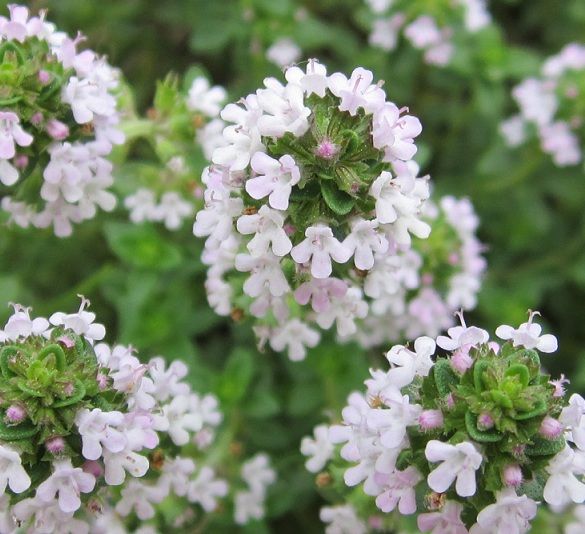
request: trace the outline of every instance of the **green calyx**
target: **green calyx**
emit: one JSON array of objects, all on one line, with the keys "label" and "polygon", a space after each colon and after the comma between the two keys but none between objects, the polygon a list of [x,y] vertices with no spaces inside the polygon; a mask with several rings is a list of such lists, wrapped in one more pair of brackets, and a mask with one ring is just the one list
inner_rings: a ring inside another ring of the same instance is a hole
[{"label": "green calyx", "polygon": [[[47,439],[57,436],[66,438],[74,433],[73,429],[75,417],[79,409],[98,407],[105,410],[114,410],[123,406],[124,398],[107,384],[101,388],[98,382],[98,375],[101,371],[93,348],[88,342],[71,331],[55,327],[49,340],[41,336],[31,336],[22,341],[0,345],[0,441],[12,442],[19,447],[22,439],[33,445],[26,448],[35,456]],[[15,409],[23,416],[14,417]]]},{"label": "green calyx", "polygon": [[[292,156],[301,172],[301,180],[290,196],[289,216],[291,224],[297,228],[302,229],[322,221],[337,230],[352,217],[358,215],[367,216],[374,208],[374,199],[367,194],[372,182],[385,170],[390,170],[390,164],[383,162],[384,152],[373,147],[372,134],[372,117],[361,110],[354,116],[338,109],[339,101],[328,91],[323,98],[313,95],[307,98],[306,104],[311,110],[309,130],[301,138],[288,133],[278,139],[268,138],[263,139],[269,155],[277,159],[286,154]],[[300,229],[298,239],[304,238]]]}]

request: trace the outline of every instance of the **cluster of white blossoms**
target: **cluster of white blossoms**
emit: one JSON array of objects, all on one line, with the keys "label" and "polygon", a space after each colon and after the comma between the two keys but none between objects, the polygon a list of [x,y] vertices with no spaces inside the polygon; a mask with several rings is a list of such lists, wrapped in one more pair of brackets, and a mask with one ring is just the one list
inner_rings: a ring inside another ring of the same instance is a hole
[{"label": "cluster of white blossoms", "polygon": [[400,33],[414,48],[423,51],[426,63],[443,67],[450,62],[455,51],[454,39],[460,34],[473,34],[490,24],[491,17],[487,9],[486,0],[434,0],[430,3],[426,0],[366,0],[372,12],[373,18],[369,41],[372,46],[388,51],[394,50],[398,45]]},{"label": "cluster of white blossoms", "polygon": [[[389,370],[371,370],[365,394],[353,392],[343,410],[341,424],[316,427],[314,436],[303,439],[301,450],[308,458],[306,466],[312,472],[320,472],[333,457],[336,465],[318,478],[321,486],[334,483],[344,461],[353,464],[342,473],[344,482],[350,489],[363,483],[363,492],[373,498],[365,504],[362,496],[348,490],[348,505],[328,510],[349,508],[365,526],[372,517],[388,528],[392,510],[404,515],[416,514],[419,531],[432,533],[483,534],[498,532],[525,533],[537,511],[537,501],[543,501],[556,508],[585,502],[585,399],[576,394],[565,399],[565,379],[553,380],[541,371],[539,353],[551,353],[557,350],[557,340],[534,322],[535,312],[531,312],[528,321],[516,328],[504,324],[495,331],[501,342],[490,341],[488,331],[464,324],[450,329],[447,336],[417,338],[412,347],[396,345],[385,355],[391,365]],[[447,356],[435,355],[437,345],[447,352]],[[333,512],[327,511],[322,519],[329,522]]]},{"label": "cluster of white blossoms", "polygon": [[359,323],[355,338],[363,347],[373,347],[406,339],[413,339],[422,335],[434,337],[454,324],[454,313],[459,310],[469,311],[475,308],[486,265],[482,252],[484,248],[476,235],[479,220],[469,199],[456,199],[451,196],[444,196],[437,205],[427,201],[424,210],[424,216],[433,229],[428,239],[413,242],[412,248],[401,251],[378,262],[365,278],[364,293],[371,298],[371,313]]},{"label": "cluster of white blossoms", "polygon": [[164,91],[173,94],[174,100],[168,109],[151,109],[148,115],[146,126],[141,126],[163,164],[161,168],[149,168],[143,177],[143,183],[131,194],[125,197],[124,206],[130,211],[130,220],[135,223],[141,223],[146,221],[163,223],[168,230],[176,230],[181,228],[187,219],[191,219],[202,202],[203,191],[199,183],[200,166],[196,172],[191,164],[193,141],[199,146],[206,161],[210,159],[215,149],[226,144],[222,134],[225,124],[218,115],[228,95],[222,86],[210,86],[208,79],[203,76],[197,76],[193,80],[186,96],[179,91],[173,79],[162,84]]},{"label": "cluster of white blossoms", "polygon": [[585,103],[585,45],[574,43],[565,46],[560,53],[547,59],[543,65],[540,77],[527,78],[514,88],[512,94],[520,109],[520,113],[509,118],[501,126],[501,132],[509,146],[519,146],[531,139],[538,138],[542,150],[551,156],[555,165],[561,167],[579,164],[583,160],[582,147],[585,136],[585,124],[582,111]]},{"label": "cluster of white blossoms", "polygon": [[73,40],[44,19],[44,11],[37,17],[29,17],[28,8],[9,4],[10,18],[0,17],[0,44],[3,50],[2,73],[2,100],[0,104],[0,183],[7,189],[1,205],[14,223],[23,227],[33,226],[41,228],[52,226],[56,235],[63,237],[72,234],[72,224],[94,217],[98,208],[109,211],[114,208],[116,199],[108,189],[113,184],[112,165],[106,158],[112,150],[112,145],[123,143],[124,137],[117,127],[120,120],[115,95],[118,84],[118,73],[91,50],[76,51],[83,38],[80,34]]},{"label": "cluster of white blossoms", "polygon": [[264,505],[266,498],[267,488],[276,481],[276,474],[270,464],[270,459],[266,454],[260,453],[242,465],[241,474],[241,478],[246,485],[245,489],[236,492],[234,498],[234,518],[237,524],[243,525],[252,520],[263,518],[265,513]]},{"label": "cluster of white blossoms", "polygon": [[[146,364],[141,363],[131,347],[95,343],[105,337],[105,329],[87,309],[88,301],[83,298],[79,311],[73,314],[55,313],[48,319],[30,317],[30,309],[17,305],[0,334],[0,454],[2,469],[0,476],[1,499],[0,532],[41,532],[125,532],[125,524],[157,522],[156,505],[172,494],[198,505],[205,512],[215,511],[219,499],[228,496],[228,481],[218,477],[203,453],[209,449],[212,457],[215,428],[223,421],[215,396],[195,394],[184,380],[189,370],[183,362],[175,361],[168,366],[162,357],[153,358]],[[264,497],[266,488],[275,478],[274,471],[267,475],[268,459],[264,456],[243,465],[244,477],[252,487],[259,472],[263,477],[259,492]],[[248,517],[261,517],[263,511],[255,509]]]},{"label": "cluster of white blossoms", "polygon": [[311,59],[305,71],[295,66],[285,71],[286,84],[270,77],[264,81],[265,87],[222,110],[221,117],[229,124],[222,133],[228,144],[213,151],[212,165],[203,172],[205,208],[197,213],[194,235],[207,238],[202,261],[209,266],[206,287],[210,304],[219,315],[252,315],[256,320],[256,333],[276,351],[287,350],[291,360],[304,359],[307,347],[316,346],[320,335],[311,323],[328,330],[336,323],[338,335],[347,338],[357,332],[356,321],[367,317],[370,307],[364,290],[369,271],[411,247],[411,234],[426,239],[431,227],[422,219],[422,209],[429,194],[428,177],[417,178],[418,167],[412,160],[417,148],[413,140],[422,130],[419,120],[387,100],[380,83],[374,84],[372,72],[357,67],[349,79],[341,73],[327,74],[326,67]]}]

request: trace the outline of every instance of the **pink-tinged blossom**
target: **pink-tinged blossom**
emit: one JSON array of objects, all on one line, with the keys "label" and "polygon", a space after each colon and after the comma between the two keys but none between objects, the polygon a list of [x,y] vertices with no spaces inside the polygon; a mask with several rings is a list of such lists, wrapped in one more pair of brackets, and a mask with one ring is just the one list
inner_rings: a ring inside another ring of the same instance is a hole
[{"label": "pink-tinged blossom", "polygon": [[534,78],[530,78],[525,80],[513,89],[512,94],[519,106],[522,114],[525,119],[539,125],[547,124],[551,122],[557,109],[558,105],[557,99],[554,93],[554,85],[547,81],[542,81]]},{"label": "pink-tinged blossom", "polygon": [[354,220],[351,226],[351,232],[342,243],[344,247],[348,249],[354,257],[355,266],[359,269],[369,271],[374,265],[374,253],[382,254],[387,252],[389,245],[388,241],[381,232],[377,230],[379,223],[375,220],[370,221],[358,218]]},{"label": "pink-tinged blossom", "polygon": [[47,479],[38,486],[36,497],[49,505],[57,496],[60,509],[65,513],[75,512],[81,505],[80,494],[93,491],[96,480],[91,474],[84,472],[80,467],[74,468],[71,463],[71,459],[54,461],[54,471]]},{"label": "pink-tinged blossom", "polygon": [[321,328],[328,329],[336,322],[337,332],[342,339],[352,335],[357,332],[356,319],[363,319],[367,316],[368,310],[368,305],[363,298],[362,291],[356,287],[352,287],[347,290],[342,298],[334,300],[328,309],[317,314],[316,321]]},{"label": "pink-tinged blossom", "polygon": [[114,427],[119,427],[124,421],[124,415],[119,411],[105,412],[97,408],[92,409],[94,410],[82,409],[76,415],[75,422],[82,439],[82,453],[85,458],[89,460],[96,460],[101,457],[103,448],[104,447],[110,451],[116,453],[122,451],[126,445],[126,438],[122,432]]},{"label": "pink-tinged blossom", "polygon": [[388,513],[392,511],[397,507],[400,513],[404,515],[409,515],[415,513],[417,508],[416,503],[415,486],[424,478],[415,467],[411,466],[402,471],[397,470],[389,475],[383,475],[379,478],[385,490],[376,498],[376,506],[383,512]]},{"label": "pink-tinged blossom", "polygon": [[372,410],[368,413],[367,418],[368,426],[377,431],[380,435],[380,441],[383,446],[390,449],[399,447],[406,436],[406,431],[407,427],[415,425],[422,411],[422,406],[410,403],[409,395],[390,395],[383,400],[388,409],[378,409]]},{"label": "pink-tinged blossom", "polygon": [[550,334],[541,335],[542,328],[539,324],[533,323],[534,316],[539,312],[530,312],[528,322],[524,323],[517,329],[507,325],[501,325],[496,330],[496,335],[500,338],[506,340],[512,340],[514,347],[521,346],[527,349],[536,349],[545,353],[551,353],[556,351],[558,347],[557,339],[554,335]]},{"label": "pink-tinged blossom", "polygon": [[165,460],[162,469],[161,476],[157,482],[157,486],[169,488],[178,496],[185,496],[189,489],[191,475],[195,472],[195,462],[190,458],[177,457]]},{"label": "pink-tinged blossom", "polygon": [[503,469],[502,474],[502,480],[506,486],[516,488],[522,484],[523,480],[523,476],[521,468],[518,464],[509,464]]},{"label": "pink-tinged blossom", "polygon": [[289,289],[289,285],[284,274],[280,263],[281,259],[270,252],[269,252],[261,257],[255,257],[245,254],[238,254],[235,259],[235,266],[238,271],[243,272],[250,272],[250,276],[246,280],[243,287],[244,293],[252,297],[259,297],[266,287],[274,297],[282,297]]},{"label": "pink-tinged blossom", "polygon": [[248,215],[243,215],[238,219],[236,227],[239,232],[244,235],[254,234],[254,237],[247,243],[247,248],[251,255],[255,257],[263,257],[270,249],[274,255],[281,257],[287,255],[290,251],[292,247],[292,243],[283,228],[285,217],[279,212],[263,205],[256,214]]},{"label": "pink-tinged blossom", "polygon": [[78,312],[73,314],[67,314],[60,312],[54,313],[49,319],[50,323],[56,326],[63,326],[63,328],[72,330],[78,335],[83,335],[91,344],[95,341],[103,339],[105,335],[105,328],[102,324],[94,323],[96,317],[95,313],[84,310],[89,306],[90,301],[82,296],[78,295],[81,299],[80,307]]},{"label": "pink-tinged blossom", "polygon": [[242,478],[248,485],[252,491],[257,494],[264,494],[267,487],[275,482],[276,478],[276,474],[270,465],[270,458],[265,454],[261,453],[248,460],[242,465],[241,474]]},{"label": "pink-tinged blossom", "polygon": [[334,447],[329,438],[329,427],[326,425],[318,425],[313,432],[314,437],[306,436],[302,439],[300,447],[301,454],[309,458],[305,462],[306,469],[312,473],[316,473],[322,470],[333,456],[334,452]]},{"label": "pink-tinged blossom", "polygon": [[296,290],[294,294],[296,300],[300,305],[305,305],[311,302],[312,309],[318,313],[325,312],[330,308],[332,301],[343,298],[348,290],[347,282],[336,278],[327,278],[325,279],[313,279],[300,285]]},{"label": "pink-tinged blossom", "polygon": [[291,39],[286,37],[282,37],[275,42],[266,50],[266,58],[273,63],[280,67],[285,67],[294,63],[301,57],[302,52],[298,45]]},{"label": "pink-tinged blossom", "polygon": [[481,510],[477,517],[477,524],[470,529],[470,534],[488,534],[498,532],[509,534],[523,534],[529,531],[530,527],[530,521],[536,516],[537,510],[537,503],[525,495],[518,496],[513,488],[508,488],[497,493],[496,502],[488,506]]},{"label": "pink-tinged blossom", "polygon": [[376,148],[385,151],[385,160],[392,161],[396,159],[407,161],[412,159],[416,153],[417,149],[413,139],[422,133],[422,126],[418,118],[410,115],[403,115],[404,109],[400,109],[394,104],[390,102],[386,102],[383,107],[375,112],[373,120],[373,143]]},{"label": "pink-tinged blossom", "polygon": [[432,440],[427,443],[425,451],[426,458],[431,462],[442,462],[428,475],[427,482],[430,488],[436,492],[443,493],[456,481],[456,493],[462,497],[470,497],[476,493],[476,484],[475,473],[479,468],[482,462],[482,456],[471,442],[464,442],[453,445],[436,440]]},{"label": "pink-tinged blossom", "polygon": [[154,357],[149,362],[149,372],[154,384],[154,389],[153,394],[158,401],[165,401],[170,398],[179,395],[185,395],[189,393],[189,385],[180,381],[187,376],[188,369],[185,363],[179,360],[174,361],[167,366],[163,357]]},{"label": "pink-tinged blossom", "polygon": [[571,382],[567,379],[566,379],[564,374],[560,374],[560,378],[553,380],[549,381],[550,385],[554,386],[555,390],[553,394],[554,397],[559,398],[564,396],[566,392],[565,385]]},{"label": "pink-tinged blossom", "polygon": [[328,278],[332,272],[332,259],[338,263],[344,263],[348,261],[351,256],[351,250],[346,247],[335,238],[332,231],[328,226],[323,225],[311,226],[305,231],[306,239],[291,249],[291,257],[298,263],[302,264],[311,262],[311,274],[316,278],[321,279]]},{"label": "pink-tinged blossom", "polygon": [[325,528],[325,534],[366,534],[368,530],[366,525],[358,516],[355,510],[350,504],[327,507],[322,507],[319,514],[320,520],[328,525]]},{"label": "pink-tinged blossom", "polygon": [[155,429],[167,432],[170,437],[175,444],[180,446],[188,443],[190,438],[190,432],[195,432],[201,430],[203,423],[200,415],[191,411],[192,400],[190,396],[184,395],[180,395],[173,398],[169,403],[162,406],[161,414],[155,417]]},{"label": "pink-tinged blossom", "polygon": [[33,136],[24,131],[20,125],[20,119],[14,112],[8,111],[0,111],[0,159],[10,159],[14,157],[16,153],[16,145],[24,147],[30,146],[34,140]]},{"label": "pink-tinged blossom", "polygon": [[19,304],[11,304],[14,310],[12,314],[9,318],[3,330],[0,330],[0,341],[10,340],[15,341],[21,338],[26,338],[30,336],[43,336],[49,328],[49,323],[46,318],[40,318],[30,319],[30,312],[32,308],[26,308]]},{"label": "pink-tinged blossom", "polygon": [[328,84],[327,73],[327,68],[315,59],[308,59],[306,70],[304,73],[299,67],[294,66],[286,70],[285,75],[287,81],[299,85],[306,92],[307,96],[314,94],[322,98],[325,96]]},{"label": "pink-tinged blossom", "polygon": [[149,485],[142,481],[132,480],[121,490],[121,496],[117,503],[115,509],[124,518],[134,511],[139,519],[144,521],[153,518],[156,511],[152,504],[160,503],[168,494],[168,489],[159,485]]},{"label": "pink-tinged blossom", "polygon": [[329,78],[329,88],[334,95],[340,98],[341,102],[338,108],[342,111],[347,111],[352,115],[356,115],[358,108],[362,108],[367,113],[371,113],[377,110],[383,105],[386,95],[379,85],[372,84],[373,79],[373,75],[371,71],[358,67],[352,73],[350,79],[341,73],[334,73]]},{"label": "pink-tinged blossom", "polygon": [[386,18],[374,19],[372,26],[372,30],[369,37],[369,42],[373,47],[377,47],[383,50],[388,51],[394,50],[397,46],[399,31],[404,24],[406,18],[403,13],[396,13],[394,16]]},{"label": "pink-tinged blossom", "polygon": [[0,494],[4,494],[7,486],[15,493],[20,494],[30,487],[31,481],[29,476],[23,467],[20,455],[18,452],[7,445],[0,445]]},{"label": "pink-tinged blossom", "polygon": [[579,464],[577,456],[574,450],[567,445],[564,449],[552,458],[547,465],[546,470],[550,475],[546,482],[543,493],[544,500],[550,505],[562,507],[571,503],[571,502],[579,504],[585,502],[585,484],[578,479],[575,474],[583,474],[583,469]]},{"label": "pink-tinged blossom", "polygon": [[226,481],[221,479],[216,478],[214,470],[207,466],[203,466],[199,472],[196,478],[192,480],[188,488],[187,497],[190,502],[197,503],[207,512],[211,512],[217,508],[217,499],[226,496],[228,492],[228,485]]},{"label": "pink-tinged blossom", "polygon": [[270,346],[276,351],[282,351],[286,348],[288,352],[288,357],[293,361],[299,361],[304,359],[307,351],[307,347],[311,348],[316,346],[320,339],[319,333],[315,330],[311,328],[305,323],[296,318],[288,321],[279,327],[275,328],[270,338]]},{"label": "pink-tinged blossom", "polygon": [[468,534],[467,529],[460,516],[463,510],[463,506],[459,503],[454,501],[447,501],[441,510],[436,512],[426,513],[419,515],[417,519],[417,526],[423,532],[429,532],[432,534]]},{"label": "pink-tinged blossom", "polygon": [[218,116],[227,97],[227,92],[222,86],[215,86],[211,87],[209,82],[204,76],[198,76],[193,81],[189,90],[187,101],[187,106],[194,111],[199,111],[211,118]]},{"label": "pink-tinged blossom", "polygon": [[564,432],[564,427],[562,423],[558,420],[547,415],[542,421],[539,429],[539,433],[545,438],[551,440],[557,439]]},{"label": "pink-tinged blossom", "polygon": [[284,86],[274,78],[267,78],[263,81],[267,89],[259,89],[257,93],[258,103],[265,113],[258,120],[258,129],[261,135],[273,137],[282,137],[285,133],[290,132],[296,137],[302,136],[309,127],[308,119],[311,113],[310,109],[305,106],[303,89],[295,84],[288,84]]},{"label": "pink-tinged blossom", "polygon": [[563,121],[557,121],[553,123],[540,125],[538,133],[541,143],[541,147],[544,152],[551,155],[555,164],[560,167],[570,166],[578,164],[582,159],[582,153],[579,144],[579,139],[571,130],[569,124]]},{"label": "pink-tinged blossom", "polygon": [[251,162],[251,166],[257,176],[247,180],[244,187],[249,195],[258,200],[268,196],[268,202],[273,209],[284,210],[288,209],[289,203],[289,199],[293,186],[299,182],[300,178],[300,171],[293,158],[289,155],[284,155],[278,160],[275,159],[262,152],[256,152],[252,157]]},{"label": "pink-tinged blossom", "polygon": [[235,493],[234,502],[234,520],[239,525],[243,525],[254,519],[258,520],[263,518],[265,514],[265,510],[264,506],[265,496],[262,494],[257,494],[252,491],[239,491]]}]

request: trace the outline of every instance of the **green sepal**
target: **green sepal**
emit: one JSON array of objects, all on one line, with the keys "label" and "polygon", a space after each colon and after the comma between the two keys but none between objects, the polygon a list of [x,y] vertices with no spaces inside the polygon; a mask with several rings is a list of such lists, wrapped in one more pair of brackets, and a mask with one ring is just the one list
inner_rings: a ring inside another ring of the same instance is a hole
[{"label": "green sepal", "polygon": [[3,347],[0,351],[0,370],[4,378],[8,379],[16,375],[9,367],[9,358],[10,356],[18,354],[19,351],[22,350],[20,347],[12,345],[8,345]]},{"label": "green sepal", "polygon": [[32,397],[44,398],[46,396],[44,392],[41,392],[33,388],[29,387],[29,386],[25,378],[19,378],[16,382],[16,386],[24,393]]},{"label": "green sepal", "polygon": [[452,386],[456,386],[459,382],[459,378],[452,369],[450,363],[445,359],[439,359],[432,368],[435,382],[438,391],[441,397],[445,397],[452,392]]},{"label": "green sepal", "polygon": [[63,350],[58,344],[52,344],[47,346],[40,351],[38,355],[38,360],[44,360],[52,355],[54,356],[55,368],[59,371],[64,371],[66,366],[66,358]]},{"label": "green sepal", "polygon": [[489,367],[489,363],[485,360],[480,360],[475,363],[475,365],[473,369],[473,373],[474,385],[477,392],[481,392],[485,389],[482,377],[484,371]]},{"label": "green sepal", "polygon": [[530,374],[528,369],[525,365],[521,364],[514,364],[509,367],[505,372],[505,377],[510,377],[514,376],[518,378],[523,387],[527,387],[529,383],[530,379]]},{"label": "green sepal", "polygon": [[520,421],[525,420],[529,419],[543,415],[548,411],[548,407],[546,401],[542,399],[538,399],[536,405],[530,412],[519,413],[513,418]]},{"label": "green sepal", "polygon": [[59,408],[67,406],[76,403],[81,400],[85,396],[86,390],[84,385],[79,379],[75,379],[75,390],[73,394],[69,397],[65,399],[57,401],[53,405],[54,408]]},{"label": "green sepal", "polygon": [[27,422],[12,426],[8,426],[2,421],[0,421],[0,440],[7,441],[14,441],[23,440],[29,438],[33,436],[37,433],[37,428],[31,424]]},{"label": "green sepal", "polygon": [[352,210],[355,203],[354,199],[346,193],[338,189],[336,185],[329,181],[321,181],[320,185],[323,198],[328,207],[337,215],[348,215]]},{"label": "green sepal", "polygon": [[511,399],[505,392],[498,390],[490,390],[489,394],[492,400],[499,406],[509,409],[513,408],[513,404]]},{"label": "green sepal", "polygon": [[564,438],[562,437],[555,440],[550,440],[537,436],[533,438],[533,444],[526,447],[525,454],[529,456],[545,456],[557,454],[565,448],[566,442]]},{"label": "green sepal", "polygon": [[467,431],[472,439],[479,442],[484,443],[494,443],[502,440],[504,436],[495,430],[485,431],[478,429],[477,424],[477,419],[475,415],[469,411],[467,411],[465,417],[465,423]]}]

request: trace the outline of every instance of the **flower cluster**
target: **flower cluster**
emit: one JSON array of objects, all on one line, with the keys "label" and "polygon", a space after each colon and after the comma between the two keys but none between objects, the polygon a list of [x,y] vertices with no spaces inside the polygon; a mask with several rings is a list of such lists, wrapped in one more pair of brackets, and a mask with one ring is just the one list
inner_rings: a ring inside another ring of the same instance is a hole
[{"label": "flower cluster", "polygon": [[585,103],[585,45],[573,43],[565,46],[560,53],[547,59],[543,65],[540,78],[534,77],[526,79],[514,88],[512,94],[520,109],[520,113],[511,117],[501,125],[501,132],[509,146],[518,146],[524,143],[527,139],[538,138],[541,149],[552,157],[554,164],[560,167],[576,165],[582,161],[582,145],[585,138],[585,124],[583,120],[583,107]]},{"label": "flower cluster", "polygon": [[[199,184],[201,170],[216,148],[225,144],[222,134],[225,123],[218,117],[227,92],[220,86],[211,87],[206,77],[197,74],[186,91],[181,91],[176,77],[170,76],[158,85],[153,107],[149,111],[146,119],[128,119],[124,125],[129,134],[129,142],[139,137],[150,143],[157,162],[151,165],[134,165],[132,161],[127,166],[136,180],[130,193],[125,196],[124,205],[129,210],[131,221],[137,223],[146,221],[161,222],[170,230],[178,230],[187,219],[191,219],[197,208],[201,207],[203,191]],[[202,153],[193,150],[194,139]]]},{"label": "flower cluster", "polygon": [[491,23],[491,19],[485,0],[441,0],[430,3],[425,0],[366,0],[372,12],[373,17],[369,40],[371,45],[387,51],[394,50],[398,45],[400,32],[413,47],[423,52],[425,61],[430,65],[445,66],[450,62],[455,51],[454,40],[461,34],[473,34]]},{"label": "flower cluster", "polygon": [[356,320],[366,318],[370,308],[364,297],[364,282],[375,267],[411,246],[411,234],[426,239],[431,227],[421,219],[421,211],[430,191],[427,178],[417,178],[418,168],[411,159],[417,150],[414,139],[421,131],[420,121],[387,100],[380,84],[374,84],[372,72],[357,67],[349,79],[341,73],[327,74],[326,67],[310,59],[305,72],[296,66],[286,70],[286,85],[273,78],[265,79],[265,87],[222,110],[221,117],[230,124],[222,132],[228,144],[213,151],[212,165],[204,171],[205,208],[197,214],[194,230],[196,236],[207,236],[203,260],[209,267],[206,287],[210,304],[221,315],[248,313],[257,319],[257,333],[277,351],[286,350],[293,361],[305,358],[306,348],[317,344],[320,334],[307,323],[313,321],[326,330],[336,324],[339,335],[346,338],[357,332]]},{"label": "flower cluster", "polygon": [[[14,304],[14,312],[0,334],[0,443],[2,503],[1,532],[12,532],[18,524],[27,532],[52,532],[58,527],[61,532],[112,532],[127,520],[144,522],[156,517],[156,505],[172,493],[210,513],[217,508],[217,500],[229,494],[228,482],[216,476],[215,470],[203,460],[194,462],[192,449],[204,452],[214,441],[214,430],[222,419],[215,396],[195,394],[184,380],[188,370],[182,362],[176,361],[167,366],[162,357],[152,358],[148,364],[141,363],[129,347],[95,343],[105,337],[105,329],[86,308],[89,303],[83,297],[79,311],[73,314],[55,313],[49,318],[30,318],[30,309]],[[260,517],[266,488],[275,478],[265,456],[244,466],[244,477],[253,488],[259,511],[249,512],[249,516]]]},{"label": "flower cluster", "polygon": [[112,145],[123,143],[124,137],[117,127],[119,119],[115,94],[118,84],[118,74],[100,57],[90,50],[76,51],[83,38],[80,34],[73,40],[45,20],[43,11],[38,17],[30,17],[25,6],[9,5],[10,18],[0,17],[0,53],[2,60],[0,115],[0,181],[10,194],[2,199],[2,208],[8,212],[12,221],[20,226],[53,227],[57,236],[69,236],[72,231],[72,224],[94,217],[98,208],[109,211],[115,207],[115,198],[107,189],[113,184],[112,165],[106,158],[112,150]]},{"label": "flower cluster", "polygon": [[[558,507],[585,502],[585,484],[581,478],[585,473],[585,399],[576,394],[565,400],[564,379],[553,380],[541,370],[539,353],[553,353],[558,347],[554,335],[542,334],[541,326],[534,322],[535,312],[531,312],[528,321],[517,328],[502,324],[496,331],[503,344],[490,341],[487,331],[474,327],[467,327],[461,315],[461,325],[450,329],[447,336],[417,338],[412,347],[396,345],[386,355],[391,366],[388,371],[372,370],[365,394],[352,393],[342,413],[343,424],[316,428],[315,438],[305,438],[301,451],[310,456],[306,467],[317,472],[336,454],[334,444],[343,444],[339,454],[343,460],[356,464],[345,470],[343,480],[350,488],[363,483],[363,491],[374,498],[376,507],[385,514],[397,510],[402,515],[417,514],[418,528],[423,532],[450,532],[480,534],[491,532],[526,532],[537,511],[537,500]],[[433,360],[437,345],[449,353]]]},{"label": "flower cluster", "polygon": [[364,320],[359,322],[355,339],[366,348],[407,339],[413,339],[422,335],[434,337],[454,324],[454,313],[459,310],[471,310],[477,305],[477,294],[481,287],[482,275],[487,265],[482,255],[483,246],[475,235],[479,221],[469,200],[445,196],[437,204],[428,201],[424,210],[424,216],[433,229],[428,239],[414,241],[412,249],[400,250],[393,256],[376,264],[365,278],[364,293],[371,299],[371,312]]}]

